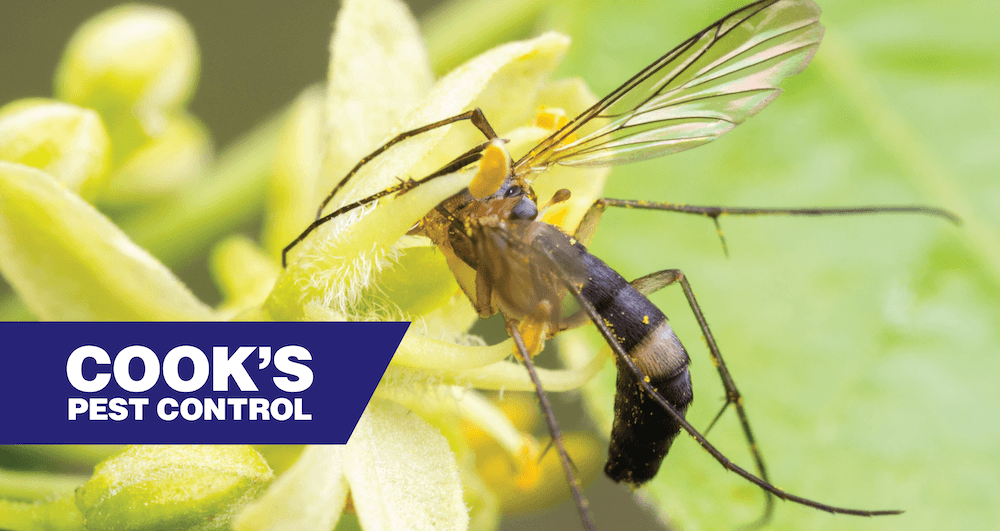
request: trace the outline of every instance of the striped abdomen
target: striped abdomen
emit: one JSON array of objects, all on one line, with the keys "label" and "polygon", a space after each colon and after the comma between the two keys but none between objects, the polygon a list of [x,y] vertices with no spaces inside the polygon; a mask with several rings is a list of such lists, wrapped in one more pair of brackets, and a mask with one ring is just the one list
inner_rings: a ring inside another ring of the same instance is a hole
[{"label": "striped abdomen", "polygon": [[[594,306],[623,348],[633,359],[655,389],[683,415],[693,398],[688,365],[688,355],[670,327],[664,314],[617,273],[597,258],[584,251],[582,258],[590,276],[581,294]],[[616,360],[618,370],[614,409],[615,414],[605,472],[613,481],[641,485],[654,477],[680,427],[673,417],[652,400],[640,386],[636,374]]]}]

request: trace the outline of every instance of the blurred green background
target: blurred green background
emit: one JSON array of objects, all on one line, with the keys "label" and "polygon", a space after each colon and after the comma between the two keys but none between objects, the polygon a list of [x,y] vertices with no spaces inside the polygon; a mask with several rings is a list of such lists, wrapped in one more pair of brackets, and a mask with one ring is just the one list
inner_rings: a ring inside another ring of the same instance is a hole
[{"label": "blurred green background", "polygon": [[[1000,430],[995,405],[1000,403],[1000,326],[1000,98],[1000,6],[984,0],[830,0],[822,2],[827,35],[810,68],[782,85],[787,90],[766,111],[710,146],[614,170],[606,192],[611,197],[716,205],[778,207],[925,203],[952,209],[966,220],[960,229],[938,219],[909,216],[808,219],[722,219],[731,254],[726,260],[709,221],[667,213],[609,212],[598,231],[591,250],[630,279],[664,268],[685,270],[740,388],[775,483],[788,491],[837,506],[907,510],[902,516],[867,519],[831,515],[781,502],[770,529],[893,530],[994,529],[1000,519]],[[498,42],[552,27],[571,34],[575,42],[559,74],[584,77],[597,94],[605,94],[662,53],[744,2],[733,1],[517,2],[464,2],[465,16],[433,2],[410,3],[425,23],[432,52],[440,68]],[[191,108],[207,124],[222,147],[289,102],[305,85],[325,78],[329,34],[337,6],[332,2],[240,3],[180,1],[160,3],[175,8],[193,24],[202,50],[201,82]],[[81,22],[114,2],[6,2],[0,12],[0,101],[51,94],[52,72],[68,37]],[[761,504],[756,490],[726,472],[692,442],[682,437],[675,445],[652,489],[678,529],[733,529],[755,517]],[[689,415],[695,426],[704,427],[722,403],[722,391],[680,291],[669,289],[653,296],[690,350],[697,398]],[[600,528],[646,528],[656,521],[635,512],[624,489],[603,482],[587,491]],[[738,462],[748,463],[735,418],[730,412],[710,438]],[[559,525],[580,528],[572,506],[564,506],[535,520],[510,520],[508,529]],[[205,300],[217,300],[209,282],[194,285]],[[205,266],[195,263],[184,279],[193,283]]]}]

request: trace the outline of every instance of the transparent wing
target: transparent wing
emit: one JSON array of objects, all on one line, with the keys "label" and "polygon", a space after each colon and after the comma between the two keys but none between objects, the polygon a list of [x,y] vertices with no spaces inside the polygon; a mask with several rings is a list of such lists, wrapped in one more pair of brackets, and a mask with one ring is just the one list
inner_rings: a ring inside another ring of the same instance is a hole
[{"label": "transparent wing", "polygon": [[603,166],[636,161],[689,149],[712,141],[759,111],[781,92],[776,86],[782,79],[800,72],[811,60],[823,35],[823,28],[819,22],[820,8],[810,0],[765,0],[751,4],[732,13],[697,34],[652,64],[541,143],[516,164],[515,171],[525,173],[542,171],[555,163],[573,166]]}]

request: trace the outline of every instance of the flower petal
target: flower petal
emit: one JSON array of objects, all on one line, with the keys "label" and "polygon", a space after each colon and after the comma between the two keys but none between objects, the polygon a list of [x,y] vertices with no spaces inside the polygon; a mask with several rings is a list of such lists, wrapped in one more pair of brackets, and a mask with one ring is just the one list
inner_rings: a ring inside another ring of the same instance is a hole
[{"label": "flower petal", "polygon": [[255,307],[259,308],[268,295],[280,270],[277,264],[252,240],[242,235],[234,235],[228,237],[215,246],[210,257],[210,265],[214,278],[222,293],[224,302],[218,311],[233,314],[241,310]]},{"label": "flower petal", "polygon": [[370,403],[347,445],[344,468],[361,525],[367,531],[393,530],[397,529],[430,530],[466,529],[470,519],[464,502],[457,461],[445,438],[419,416],[398,405],[376,399]]},{"label": "flower petal", "polygon": [[28,307],[40,318],[54,320],[201,320],[212,319],[212,311],[194,297],[170,271],[143,249],[137,246],[108,219],[45,172],[18,164],[0,161],[0,269]]},{"label": "flower petal", "polygon": [[509,340],[492,346],[466,346],[447,341],[438,340],[413,332],[411,327],[400,344],[393,358],[393,363],[407,367],[452,372],[483,367],[502,361],[513,353],[513,341]]},{"label": "flower petal", "polygon": [[[569,43],[568,37],[555,33],[547,33],[534,39],[509,43],[490,50],[471,60],[441,79],[416,109],[402,120],[395,132],[410,130],[450,117],[477,106],[484,109],[495,130],[501,131],[528,120],[536,93],[542,82],[563,55]],[[338,197],[341,203],[380,191],[398,182],[397,177],[418,177],[435,170],[482,139],[482,135],[467,125],[461,128],[442,127],[402,142],[389,152],[366,165]],[[455,131],[442,146],[439,154],[414,169],[415,165],[443,140],[449,131]]]},{"label": "flower petal", "polygon": [[475,391],[461,387],[414,383],[419,377],[407,378],[406,371],[396,368],[389,368],[394,373],[383,379],[376,391],[377,396],[397,403],[417,413],[424,418],[432,420],[446,418],[445,422],[453,422],[457,418],[461,418],[476,426],[487,436],[498,443],[510,456],[516,457],[523,453],[525,445],[538,444],[530,436],[522,434],[507,416],[496,405]]},{"label": "flower petal", "polygon": [[315,445],[306,447],[294,465],[274,482],[262,497],[247,505],[236,517],[232,528],[237,531],[322,531],[334,529],[347,500],[348,486],[343,473],[343,459],[346,448],[342,445]]},{"label": "flower petal", "polygon": [[[572,194],[568,200],[552,208],[547,214],[545,221],[559,226],[571,233],[575,230],[587,210],[601,195],[606,180],[611,171],[609,167],[581,168],[570,168],[558,165],[539,175],[532,184],[541,202],[548,201],[557,190],[563,188],[571,190]],[[584,81],[578,78],[569,78],[550,83],[543,88],[539,95],[539,102],[545,106],[560,108],[570,117],[578,115],[596,102],[598,98],[590,90]]]},{"label": "flower petal", "polygon": [[[509,514],[525,513],[551,507],[569,499],[570,495],[564,470],[555,451],[548,451],[536,465],[538,469],[533,481],[513,473],[507,457],[498,453],[484,455],[479,461],[479,470],[488,486],[498,494],[503,512]],[[588,432],[563,432],[563,441],[567,454],[571,456],[577,480],[585,487],[595,478],[603,467],[606,451],[604,444]]]},{"label": "flower petal", "polygon": [[291,110],[283,126],[272,173],[267,183],[267,208],[261,238],[264,246],[273,257],[279,257],[282,249],[313,221],[317,202],[316,195],[318,174],[322,155],[324,137],[324,90],[318,86],[311,86],[302,92],[291,106]]},{"label": "flower petal", "polygon": [[320,199],[362,158],[378,146],[398,123],[426,95],[433,83],[434,78],[417,23],[405,5],[397,0],[349,0],[344,2],[336,21],[332,42],[326,117],[328,137],[319,194]]},{"label": "flower petal", "polygon": [[112,175],[107,189],[100,197],[100,205],[112,205],[119,208],[151,202],[183,188],[192,188],[196,180],[204,176],[211,165],[214,154],[214,145],[209,131],[201,121],[188,113],[180,112],[168,118],[161,133],[134,151]]},{"label": "flower petal", "polygon": [[366,311],[355,308],[364,288],[372,283],[375,274],[385,266],[396,242],[420,219],[436,205],[468,185],[473,176],[473,171],[461,171],[432,181],[401,196],[397,196],[361,214],[359,209],[353,216],[344,216],[319,228],[316,236],[302,242],[300,254],[279,278],[267,302],[267,309],[275,319],[294,320],[303,319],[305,303],[317,299],[347,318],[365,318],[372,317]]},{"label": "flower petal", "polygon": [[407,316],[420,316],[446,304],[454,292],[460,289],[451,272],[438,249],[423,238],[404,238],[393,247],[400,253],[395,262],[380,275],[378,287],[366,290],[366,295],[372,299],[396,306]]},{"label": "flower petal", "polygon": [[[479,106],[486,112],[497,131],[502,132],[512,124],[528,123],[536,104],[535,96],[539,91],[545,78],[561,57],[569,41],[559,34],[548,34],[533,40],[508,44],[481,55],[441,81],[417,110],[403,122],[406,127],[416,127]],[[376,173],[379,160],[373,161],[371,172],[359,176],[366,187],[394,171],[399,175],[418,177],[434,171],[458,154],[483,140],[482,134],[468,124],[431,131],[404,142],[386,155],[402,160],[417,160],[417,152],[405,151],[421,142],[425,150],[435,148],[414,166],[394,168],[387,173]],[[405,267],[406,258],[400,258],[399,266],[386,271],[380,278],[380,283],[392,283],[394,277],[422,279],[423,300],[440,308],[451,308],[445,320],[453,325],[445,330],[427,330],[435,336],[451,339],[466,329],[460,324],[476,318],[468,302],[449,306],[448,302],[459,290],[441,254],[435,250],[429,257],[437,262],[435,269],[415,270]],[[440,271],[447,281],[433,282],[427,271]],[[402,257],[419,249],[411,246],[400,253]],[[398,297],[393,296],[392,301],[398,304]]]},{"label": "flower petal", "polygon": [[[456,383],[468,384],[480,389],[520,391],[533,391],[535,388],[527,372],[519,362],[502,361],[488,366],[460,372],[453,374]],[[555,369],[535,368],[543,388],[548,391],[564,391],[576,389],[586,384],[601,372],[610,357],[609,352],[600,352],[584,363],[567,369]]]}]

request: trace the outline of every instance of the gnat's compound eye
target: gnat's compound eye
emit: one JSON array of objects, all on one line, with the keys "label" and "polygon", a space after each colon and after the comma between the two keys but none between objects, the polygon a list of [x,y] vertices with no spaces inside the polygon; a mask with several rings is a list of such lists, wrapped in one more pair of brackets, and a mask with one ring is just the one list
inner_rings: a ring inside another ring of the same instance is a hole
[{"label": "gnat's compound eye", "polygon": [[526,197],[524,197],[511,209],[510,214],[511,218],[522,220],[533,220],[537,217],[538,211],[537,205],[532,201]]}]

